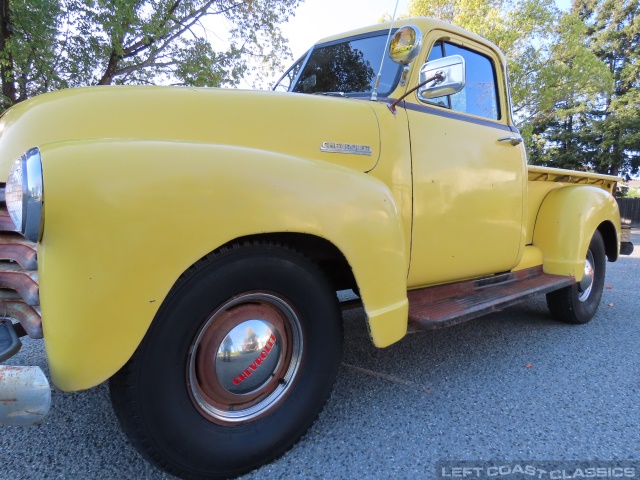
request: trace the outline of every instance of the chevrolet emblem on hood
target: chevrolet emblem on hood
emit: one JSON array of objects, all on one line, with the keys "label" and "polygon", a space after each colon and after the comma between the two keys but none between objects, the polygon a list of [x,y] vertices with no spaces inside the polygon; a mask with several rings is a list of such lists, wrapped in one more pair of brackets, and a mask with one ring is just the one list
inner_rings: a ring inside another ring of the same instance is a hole
[{"label": "chevrolet emblem on hood", "polygon": [[363,145],[342,143],[330,142],[323,142],[320,148],[321,151],[327,153],[340,153],[347,154],[364,155],[371,156],[372,154],[371,147],[368,145]]}]

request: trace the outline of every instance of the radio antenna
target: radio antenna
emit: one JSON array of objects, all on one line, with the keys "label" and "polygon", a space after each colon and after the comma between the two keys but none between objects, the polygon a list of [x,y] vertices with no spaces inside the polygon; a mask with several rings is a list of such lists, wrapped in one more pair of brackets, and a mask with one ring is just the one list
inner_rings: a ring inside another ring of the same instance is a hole
[{"label": "radio antenna", "polygon": [[399,0],[396,0],[396,3],[388,35],[379,70],[371,97],[370,101],[377,101],[377,93],[379,86],[380,81],[383,67],[385,58],[386,57],[393,28],[396,18],[397,11],[399,3]]}]

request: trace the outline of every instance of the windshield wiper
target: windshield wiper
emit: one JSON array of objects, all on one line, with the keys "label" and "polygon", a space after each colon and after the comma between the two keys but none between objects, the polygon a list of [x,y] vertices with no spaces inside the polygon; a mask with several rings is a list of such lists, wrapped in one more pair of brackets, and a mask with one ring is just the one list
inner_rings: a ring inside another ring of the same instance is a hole
[{"label": "windshield wiper", "polygon": [[336,96],[341,97],[346,97],[346,94],[343,92],[314,92],[315,95]]}]

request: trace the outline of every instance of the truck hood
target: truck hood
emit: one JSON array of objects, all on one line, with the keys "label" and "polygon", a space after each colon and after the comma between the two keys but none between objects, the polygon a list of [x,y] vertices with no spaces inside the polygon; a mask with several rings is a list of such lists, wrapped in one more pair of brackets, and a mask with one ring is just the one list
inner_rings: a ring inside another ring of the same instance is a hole
[{"label": "truck hood", "polygon": [[362,171],[369,171],[376,165],[380,154],[379,129],[375,114],[368,102],[360,100],[273,92],[223,89],[140,86],[111,86],[70,89],[42,95],[16,105],[0,119],[0,182],[7,178],[12,163],[28,149],[56,142],[114,139],[151,140],[221,144],[281,153],[301,158],[332,162]]}]

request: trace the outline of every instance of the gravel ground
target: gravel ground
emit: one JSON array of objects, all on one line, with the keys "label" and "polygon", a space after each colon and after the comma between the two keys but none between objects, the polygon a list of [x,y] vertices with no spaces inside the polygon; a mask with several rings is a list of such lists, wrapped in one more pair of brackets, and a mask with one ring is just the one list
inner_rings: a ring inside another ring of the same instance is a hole
[{"label": "gravel ground", "polygon": [[[543,297],[471,322],[440,331],[413,334],[385,350],[374,349],[368,338],[361,309],[345,313],[345,356],[333,394],[319,420],[292,450],[275,462],[249,474],[244,479],[274,479],[333,478],[337,479],[434,478],[436,461],[471,461],[523,462],[551,460],[591,461],[640,460],[640,412],[638,401],[640,389],[640,293],[640,230],[634,229],[633,238],[636,248],[634,254],[607,266],[606,286],[598,315],[587,325],[575,326],[556,323],[549,317]],[[52,409],[44,424],[33,427],[0,427],[1,479],[171,479],[141,458],[121,433],[109,402],[106,383],[89,391],[67,394],[53,390]],[[47,367],[41,342],[26,340],[21,352],[6,363]]]}]

